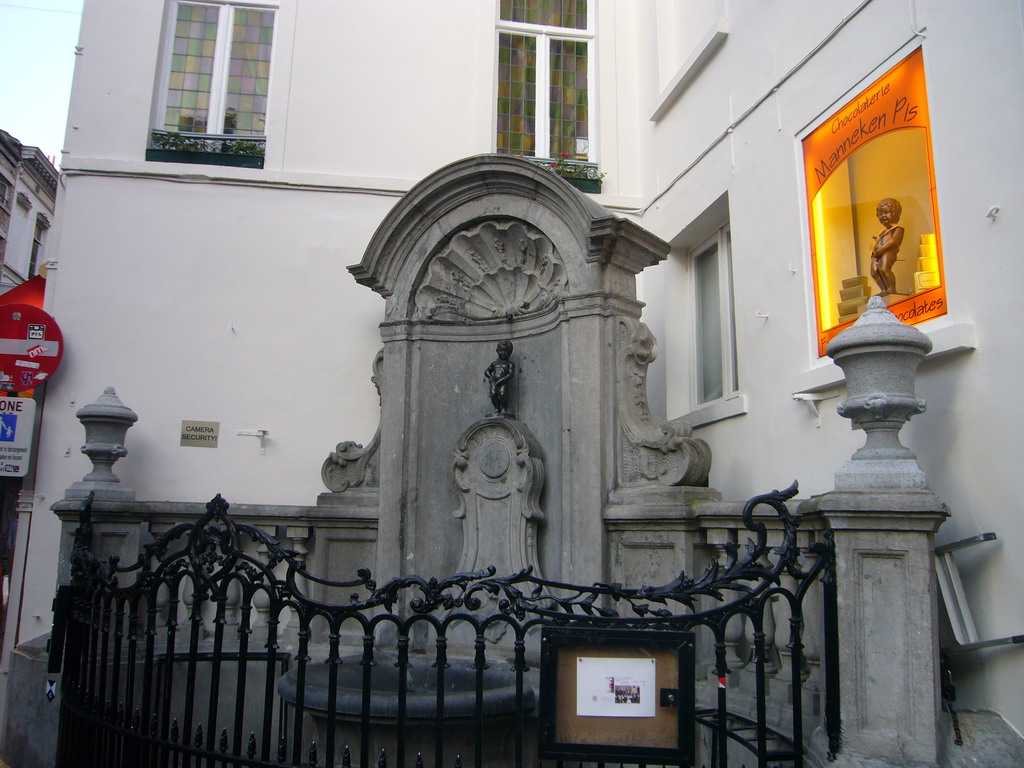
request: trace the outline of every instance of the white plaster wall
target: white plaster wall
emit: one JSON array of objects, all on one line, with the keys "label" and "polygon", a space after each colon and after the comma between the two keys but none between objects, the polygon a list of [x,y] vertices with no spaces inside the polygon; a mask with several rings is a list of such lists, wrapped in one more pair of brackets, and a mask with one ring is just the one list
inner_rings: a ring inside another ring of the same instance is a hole
[{"label": "white plaster wall", "polygon": [[601,201],[605,204],[630,209],[636,206],[641,193],[642,169],[642,150],[637,122],[632,117],[639,108],[640,91],[637,87],[639,59],[636,54],[638,36],[642,30],[640,23],[647,10],[645,0],[597,0],[597,36],[594,49],[598,60],[591,66],[597,85],[597,92],[590,112],[598,117],[593,127],[600,170],[607,174],[603,181]]},{"label": "white plaster wall", "polygon": [[[833,365],[815,354],[809,248],[799,140],[805,131],[920,44],[924,47],[950,315],[919,327],[929,333],[959,323],[974,323],[978,350],[924,363],[918,387],[930,408],[904,430],[904,442],[916,451],[935,491],[949,504],[953,516],[938,535],[943,542],[994,529],[1001,540],[959,556],[972,611],[983,639],[1024,632],[1024,616],[1015,606],[1024,566],[1012,553],[1024,543],[1024,523],[1015,504],[1021,406],[1015,396],[1023,371],[1019,330],[1024,313],[1016,297],[1024,274],[1019,258],[1024,200],[1017,183],[1022,167],[1019,125],[1024,117],[1024,100],[1018,87],[1024,68],[1020,3],[992,0],[973,7],[879,0],[869,3],[773,95],[778,79],[828,36],[859,3],[829,4],[793,2],[787,4],[729,3],[727,41],[661,122],[646,125],[648,192],[654,199],[641,222],[661,237],[672,240],[719,195],[728,191],[733,248],[737,339],[741,389],[749,397],[749,413],[697,430],[716,452],[711,482],[729,498],[742,498],[800,479],[802,496],[831,489],[833,473],[864,440],[833,412],[838,399],[823,401],[820,428],[806,406],[790,395],[821,381],[822,369]],[[691,339],[688,278],[681,257],[674,256],[645,276],[644,297],[664,331],[662,341],[668,417],[683,415],[692,407],[689,390]],[[1024,656],[1018,648],[977,652],[954,667],[962,707],[996,709],[1020,729],[1024,726]],[[671,188],[670,183],[746,110],[767,93],[769,98]],[[995,223],[984,216],[992,204],[1003,209]],[[652,55],[646,71],[657,71]]]},{"label": "white plaster wall", "polygon": [[[355,260],[394,198],[228,187],[72,176],[68,181],[63,243],[53,309],[65,331],[67,350],[60,378],[50,387],[48,403],[75,400],[78,408],[98,396],[106,385],[114,385],[124,402],[138,412],[141,420],[130,433],[132,459],[120,462],[117,469],[142,498],[206,499],[211,482],[236,498],[247,495],[272,503],[309,503],[320,489],[318,464],[342,437],[369,440],[376,425],[376,395],[368,376],[379,341],[376,328],[383,302],[369,290],[357,286],[344,267]],[[71,459],[41,465],[41,476],[78,474],[90,464],[77,450],[82,431],[69,407],[64,420],[50,412],[43,436],[48,446],[63,442],[73,448]],[[176,437],[181,419],[222,421],[220,444],[216,450],[179,448]],[[234,436],[234,430],[270,428],[266,455],[259,455],[255,438]],[[79,202],[81,197],[119,202],[100,211]]]},{"label": "white plaster wall", "polygon": [[283,168],[298,171],[331,171],[360,176],[418,179],[455,159],[492,150],[492,118],[483,105],[492,105],[496,58],[495,5],[477,0],[444,0],[428,3],[406,0],[366,3],[339,3],[332,0],[285,1],[282,9],[275,54],[272,111],[267,131],[271,142],[285,149],[275,156]]},{"label": "white plaster wall", "polygon": [[[67,179],[59,268],[49,287],[49,310],[61,324],[67,349],[59,374],[49,384],[41,440],[22,637],[32,637],[48,628],[60,523],[47,509],[91,468],[80,449],[84,432],[74,413],[111,385],[140,418],[127,435],[128,455],[114,470],[142,499],[206,501],[219,491],[230,501],[276,504],[313,504],[322,487],[318,467],[340,439],[368,442],[376,428],[378,408],[370,367],[380,343],[377,329],[384,301],[352,280],[344,267],[357,261],[376,224],[394,202],[393,197],[72,176]],[[179,447],[181,420],[219,421],[219,446],[215,449]],[[265,454],[259,454],[257,439],[235,433],[258,428],[270,430]]]},{"label": "white plaster wall", "polygon": [[153,91],[158,63],[160,33],[163,15],[163,2],[129,0],[92,0],[84,3],[77,56],[61,167],[68,168],[67,161],[72,158],[142,159],[148,141]]}]

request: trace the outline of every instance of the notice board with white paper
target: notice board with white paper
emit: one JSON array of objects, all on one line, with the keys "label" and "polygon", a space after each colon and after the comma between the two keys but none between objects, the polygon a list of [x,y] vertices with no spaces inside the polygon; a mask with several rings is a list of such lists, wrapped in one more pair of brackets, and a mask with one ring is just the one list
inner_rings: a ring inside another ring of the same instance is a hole
[{"label": "notice board with white paper", "polygon": [[658,762],[686,766],[692,765],[695,743],[694,637],[691,632],[545,627],[542,633],[540,684],[540,758],[545,759],[603,762]]}]

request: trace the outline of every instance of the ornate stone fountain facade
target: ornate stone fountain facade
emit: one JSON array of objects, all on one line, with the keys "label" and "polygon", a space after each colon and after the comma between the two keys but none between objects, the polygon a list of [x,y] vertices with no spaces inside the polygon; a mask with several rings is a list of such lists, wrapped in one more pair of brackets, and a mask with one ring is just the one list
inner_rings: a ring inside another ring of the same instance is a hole
[{"label": "ornate stone fountain facade", "polygon": [[[319,501],[341,515],[376,501],[379,512],[375,572],[379,574],[441,574],[493,565],[501,573],[532,565],[551,578],[581,583],[643,576],[672,578],[685,564],[675,552],[695,502],[718,497],[707,485],[711,450],[682,423],[655,424],[647,407],[646,370],[657,352],[654,337],[640,319],[642,305],[636,298],[635,275],[664,258],[670,246],[638,226],[613,215],[547,171],[517,157],[483,156],[457,162],[428,177],[401,200],[378,229],[360,263],[350,268],[357,280],[387,298],[381,350],[373,369],[381,397],[381,427],[367,448],[342,442],[323,465],[329,490]],[[513,341],[515,372],[508,411],[516,417],[494,417],[483,374],[499,340]],[[657,541],[653,548],[630,546],[630,536]]]}]

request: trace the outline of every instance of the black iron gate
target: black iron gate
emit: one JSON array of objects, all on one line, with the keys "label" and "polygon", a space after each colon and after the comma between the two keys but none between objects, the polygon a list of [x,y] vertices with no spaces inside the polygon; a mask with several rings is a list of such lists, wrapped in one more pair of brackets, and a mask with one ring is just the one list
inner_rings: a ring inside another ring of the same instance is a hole
[{"label": "black iron gate", "polygon": [[[539,701],[536,692],[542,627],[626,628],[643,638],[665,630],[693,632],[697,645],[695,730],[698,766],[803,766],[806,723],[822,723],[831,752],[837,749],[839,731],[834,555],[830,535],[801,548],[797,532],[800,520],[786,509],[795,486],[751,499],[743,510],[747,546],[725,543],[698,578],[681,575],[666,586],[630,588],[617,584],[573,585],[539,578],[528,571],[501,577],[491,572],[457,574],[441,580],[406,576],[378,586],[364,568],[350,581],[332,581],[307,572],[303,558],[257,528],[232,521],[225,500],[215,497],[197,522],[177,525],[147,547],[133,565],[98,560],[91,552],[90,500],[84,503],[72,553],[72,584],[60,590],[51,664],[63,665],[58,767],[307,766],[521,766],[554,765],[537,754]],[[806,619],[816,637],[819,686],[807,691]],[[772,611],[789,619],[785,654],[770,656]],[[765,517],[754,510],[765,504],[778,514],[772,547]],[[745,649],[743,681],[735,668],[737,642]],[[805,617],[805,597],[818,589],[812,615]],[[785,695],[767,690],[784,680]]]}]

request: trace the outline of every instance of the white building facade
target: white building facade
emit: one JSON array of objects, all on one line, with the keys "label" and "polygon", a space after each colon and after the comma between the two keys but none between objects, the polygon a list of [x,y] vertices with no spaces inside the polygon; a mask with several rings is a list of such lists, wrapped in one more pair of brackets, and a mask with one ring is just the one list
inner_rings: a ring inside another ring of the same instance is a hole
[{"label": "white building facade", "polygon": [[[8,617],[7,638],[29,639],[49,631],[61,524],[49,508],[90,469],[75,412],[110,386],[139,416],[115,471],[140,499],[202,502],[219,492],[233,502],[308,506],[322,490],[319,465],[341,439],[371,440],[379,407],[370,375],[385,303],[350,275],[382,218],[418,180],[458,158],[500,151],[595,166],[604,179],[596,201],[673,244],[668,259],[640,275],[644,317],[661,344],[650,382],[652,409],[666,419],[686,416],[715,453],[710,485],[736,500],[799,480],[802,498],[832,489],[833,474],[863,441],[834,410],[845,394],[841,372],[824,353],[823,343],[857,316],[858,291],[878,292],[869,270],[880,199],[901,200],[901,244],[890,307],[918,325],[935,347],[918,374],[918,392],[930,406],[902,434],[952,515],[938,533],[942,543],[994,530],[999,539],[961,554],[965,593],[981,640],[1024,634],[1024,617],[1015,600],[1024,564],[1011,554],[1024,543],[1015,477],[1021,407],[1012,394],[1024,375],[1018,332],[1024,312],[1016,296],[1024,271],[1015,253],[1024,238],[1020,124],[1024,119],[1024,24],[1019,1],[989,0],[968,6],[901,0],[764,3],[745,1],[597,0],[565,4],[561,15],[531,16],[528,3],[467,0],[421,2],[86,0],[65,145],[61,205],[49,257],[47,309],[61,323],[67,348],[61,368],[48,385],[31,511],[22,512],[23,547],[12,587],[23,594],[19,627]],[[993,710],[1024,731],[1024,656],[1016,645],[959,653],[951,660],[961,708]],[[217,422],[216,448],[182,445],[183,421]]]},{"label": "white building facade", "polygon": [[0,131],[0,150],[3,156],[0,160],[0,261],[4,267],[0,287],[3,292],[37,275],[46,258],[46,245],[54,219],[57,190],[57,171],[38,147],[26,146],[6,132]]}]

